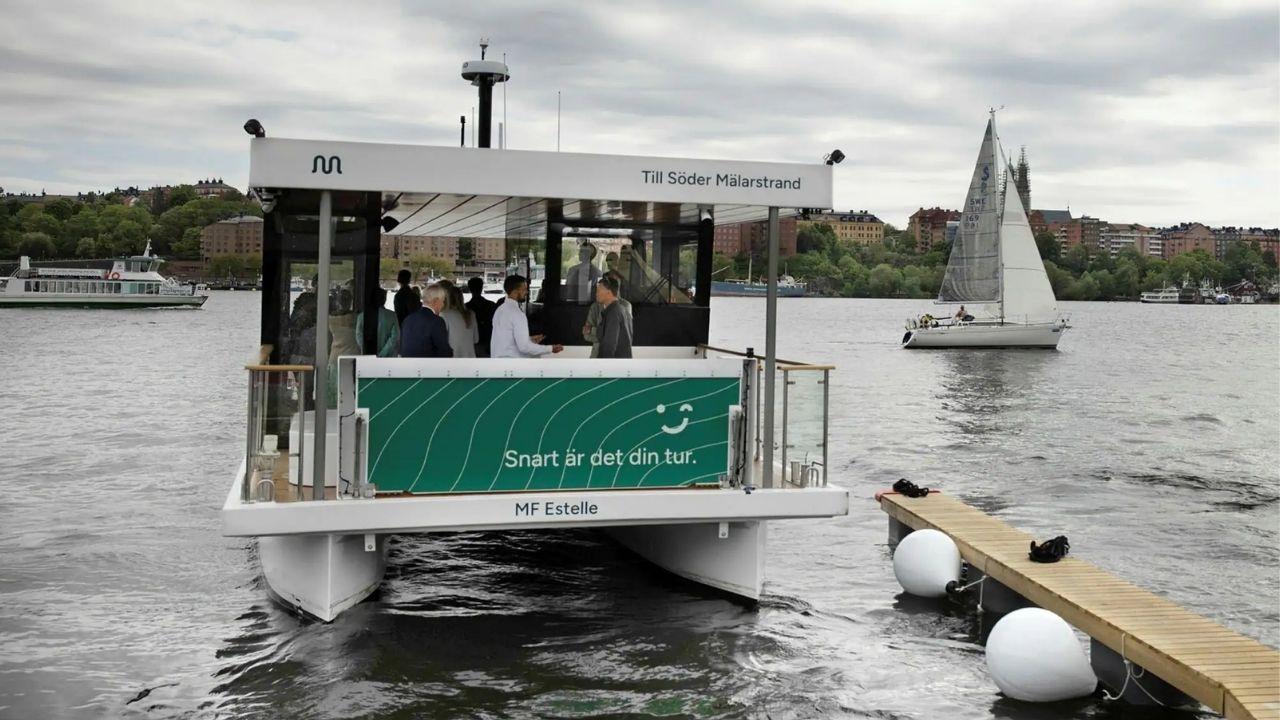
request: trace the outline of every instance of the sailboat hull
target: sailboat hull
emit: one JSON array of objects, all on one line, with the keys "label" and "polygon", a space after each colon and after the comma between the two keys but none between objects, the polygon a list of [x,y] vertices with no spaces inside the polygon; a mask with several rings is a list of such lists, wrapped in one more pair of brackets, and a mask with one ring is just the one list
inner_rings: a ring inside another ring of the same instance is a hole
[{"label": "sailboat hull", "polygon": [[1066,325],[1060,323],[1028,324],[963,323],[910,330],[904,335],[902,345],[907,349],[952,348],[1031,348],[1056,349]]}]

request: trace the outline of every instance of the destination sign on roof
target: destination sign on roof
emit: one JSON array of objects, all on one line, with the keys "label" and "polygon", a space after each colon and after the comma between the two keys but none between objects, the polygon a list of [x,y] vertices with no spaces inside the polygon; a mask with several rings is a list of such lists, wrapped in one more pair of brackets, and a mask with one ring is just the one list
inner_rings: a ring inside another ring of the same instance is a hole
[{"label": "destination sign on roof", "polygon": [[467,148],[258,138],[251,140],[250,186],[257,188],[285,188],[470,194],[492,196],[589,199],[628,201],[828,208],[832,206],[832,169],[824,164],[779,163]]}]

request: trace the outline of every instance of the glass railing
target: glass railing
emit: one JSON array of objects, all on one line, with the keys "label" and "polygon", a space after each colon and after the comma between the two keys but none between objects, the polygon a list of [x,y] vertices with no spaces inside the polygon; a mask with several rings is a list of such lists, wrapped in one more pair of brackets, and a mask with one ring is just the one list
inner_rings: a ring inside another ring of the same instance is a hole
[{"label": "glass railing", "polygon": [[[245,455],[245,473],[240,500],[245,503],[309,499],[304,491],[304,481],[306,469],[306,433],[292,427],[304,414],[311,402],[313,366],[307,365],[273,365],[266,362],[271,348],[265,346],[256,361],[245,366],[248,373],[247,425]],[[316,483],[320,494],[314,499],[323,499],[324,483]]]},{"label": "glass railing", "polygon": [[[829,385],[831,372],[835,367],[778,358],[775,364],[775,394],[773,446],[773,487],[818,487],[827,485],[828,469]],[[701,349],[708,354],[756,358],[756,381],[755,404],[749,420],[754,426],[753,460],[762,466],[764,461],[764,445],[766,441],[764,404],[765,361],[749,349],[745,352],[703,345]],[[756,482],[767,487],[765,478],[757,475]]]}]

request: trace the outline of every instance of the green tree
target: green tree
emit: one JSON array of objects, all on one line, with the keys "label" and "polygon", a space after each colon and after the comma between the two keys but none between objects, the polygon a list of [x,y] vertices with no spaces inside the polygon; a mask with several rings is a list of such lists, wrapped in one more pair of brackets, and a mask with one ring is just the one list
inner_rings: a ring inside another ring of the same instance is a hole
[{"label": "green tree", "polygon": [[1090,272],[1085,272],[1081,276],[1074,284],[1072,288],[1072,296],[1067,299],[1088,301],[1097,299],[1100,295],[1100,290],[1098,284]]},{"label": "green tree", "polygon": [[1062,255],[1059,264],[1072,272],[1078,276],[1083,273],[1088,269],[1090,260],[1088,248],[1084,244],[1079,244],[1071,247]]},{"label": "green tree", "polygon": [[21,230],[25,233],[41,233],[51,238],[58,236],[62,223],[57,217],[45,213],[41,205],[33,203],[25,206],[18,213],[18,219]]},{"label": "green tree", "polygon": [[133,255],[142,253],[145,249],[147,238],[147,229],[132,219],[125,219],[116,224],[114,228],[98,239],[101,241],[105,241],[113,254],[120,255]]},{"label": "green tree", "polygon": [[1264,258],[1258,243],[1232,242],[1227,245],[1223,260],[1225,268],[1223,280],[1227,285],[1233,285],[1245,280],[1255,283],[1259,283],[1270,275],[1268,266]]},{"label": "green tree", "polygon": [[1117,260],[1115,272],[1113,276],[1113,299],[1137,299],[1140,293],[1142,274],[1137,265],[1128,258],[1122,256]]},{"label": "green tree", "polygon": [[33,259],[51,258],[55,255],[56,249],[52,240],[47,234],[40,232],[28,232],[23,234],[17,246],[18,254],[27,256]]},{"label": "green tree", "polygon": [[240,279],[246,275],[246,260],[238,255],[221,255],[211,259],[208,265],[208,272],[211,277],[223,279]]},{"label": "green tree", "polygon": [[409,257],[408,265],[416,280],[425,274],[443,277],[453,273],[455,269],[453,263],[445,259],[423,254],[419,254]]},{"label": "green tree", "polygon": [[83,239],[96,240],[99,233],[99,222],[97,210],[91,206],[84,206],[81,210],[73,215],[63,223],[62,229],[55,242],[60,255],[68,257],[74,254],[80,257],[87,257],[78,251],[79,245]]},{"label": "green tree", "polygon": [[178,207],[197,199],[197,195],[193,186],[189,184],[181,184],[167,192],[163,209],[159,212],[162,213],[170,209]]},{"label": "green tree", "polygon": [[92,258],[97,256],[97,244],[95,240],[92,236],[85,236],[80,239],[77,244],[74,251],[75,256],[82,258]]},{"label": "green tree", "polygon": [[198,259],[200,255],[202,233],[200,228],[191,227],[184,231],[180,240],[172,245],[169,251],[170,255],[178,259],[191,260]]},{"label": "green tree", "polygon": [[1057,299],[1073,299],[1075,280],[1070,272],[1057,266],[1054,262],[1046,260],[1044,266],[1052,287],[1053,291]]},{"label": "green tree", "polygon": [[458,238],[458,260],[461,265],[471,265],[474,261],[474,243],[472,239],[468,238]]},{"label": "green tree", "polygon": [[64,222],[70,218],[76,213],[78,205],[67,198],[58,198],[43,204],[43,209],[45,213],[56,218],[60,221]]},{"label": "green tree", "polygon": [[901,271],[886,263],[881,263],[871,270],[869,280],[869,290],[876,297],[894,297],[898,296],[903,283]]},{"label": "green tree", "polygon": [[798,253],[819,252],[828,252],[837,242],[836,234],[828,223],[818,223],[802,226],[797,234],[797,249]]},{"label": "green tree", "polygon": [[243,276],[254,281],[261,275],[263,263],[262,255],[258,253],[253,253],[243,257]]},{"label": "green tree", "polygon": [[1060,260],[1061,254],[1061,246],[1057,238],[1055,233],[1046,230],[1035,234],[1035,240],[1042,260],[1049,261],[1056,263]]}]

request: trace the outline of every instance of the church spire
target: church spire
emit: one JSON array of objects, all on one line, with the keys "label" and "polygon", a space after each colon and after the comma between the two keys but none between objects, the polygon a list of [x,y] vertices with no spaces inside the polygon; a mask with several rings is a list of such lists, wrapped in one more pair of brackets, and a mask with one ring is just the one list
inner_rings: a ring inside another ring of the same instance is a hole
[{"label": "church spire", "polygon": [[1025,146],[1022,146],[1017,167],[1015,173],[1015,184],[1018,193],[1023,203],[1024,209],[1027,213],[1031,213],[1030,194],[1030,178],[1029,165],[1026,158]]}]

